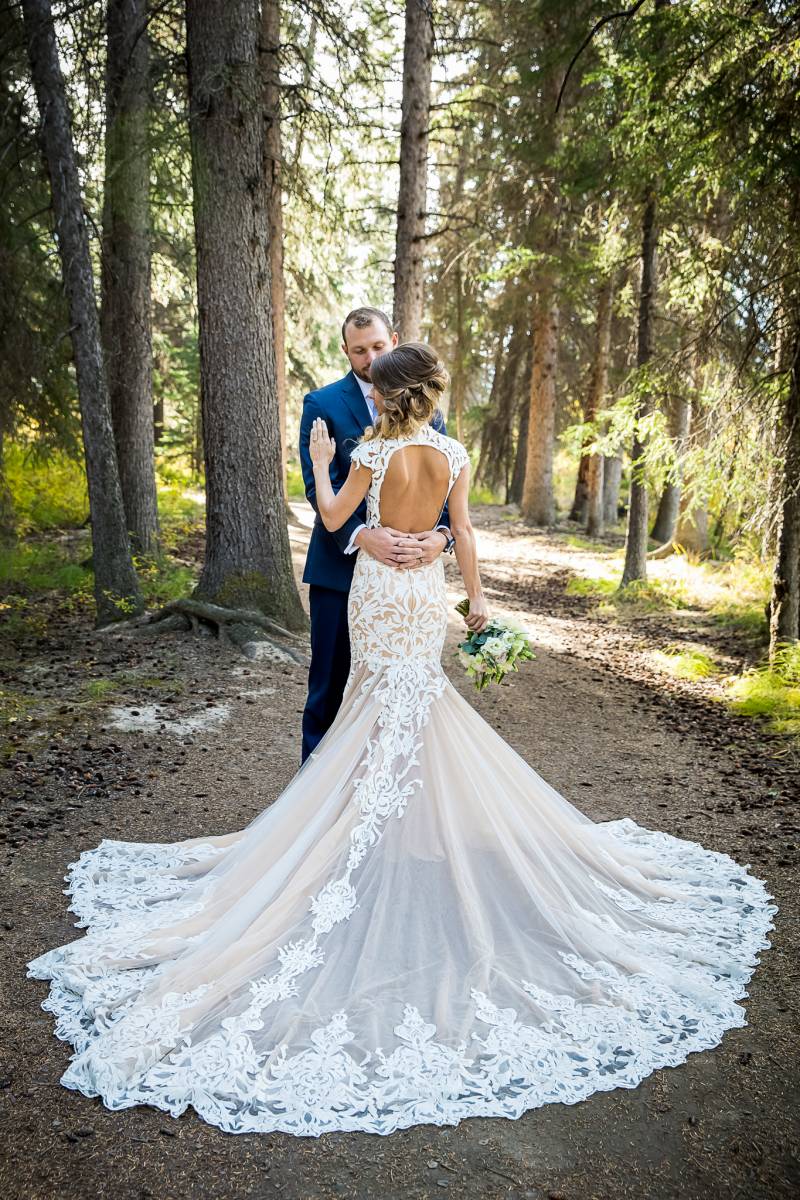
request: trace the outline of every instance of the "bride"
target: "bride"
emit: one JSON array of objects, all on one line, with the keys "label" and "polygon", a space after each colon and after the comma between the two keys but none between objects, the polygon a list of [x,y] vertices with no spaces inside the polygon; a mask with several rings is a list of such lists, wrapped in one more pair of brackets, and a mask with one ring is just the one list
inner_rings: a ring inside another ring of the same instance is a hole
[{"label": "bride", "polygon": [[[349,601],[352,666],[341,708],[332,727],[278,800],[238,833],[164,844],[103,840],[69,867],[67,892],[85,935],[30,961],[28,975],[52,981],[43,1007],[57,1016],[56,1034],[75,1048],[61,1082],[116,1109],[149,1104],[177,1116],[191,1106],[206,1120],[231,1133],[280,1130],[303,1136],[348,1129],[384,1134],[418,1123],[450,1125],[474,1115],[515,1117],[554,1100],[572,1105],[597,1091],[635,1087],[646,1075],[719,1043],[725,1030],[746,1024],[742,999],[777,910],[764,884],[728,856],[624,819],[596,824],[553,790],[456,692],[440,667],[448,610],[442,561],[401,571],[359,554]],[[368,523],[414,532],[433,528],[446,499],[474,630],[487,622],[468,510],[469,465],[465,448],[428,424],[448,377],[431,348],[412,342],[384,354],[371,367],[379,422],[353,450],[350,477],[335,496],[327,473],[333,447],[323,422],[315,424],[311,441],[320,515],[335,530],[367,497]]]}]

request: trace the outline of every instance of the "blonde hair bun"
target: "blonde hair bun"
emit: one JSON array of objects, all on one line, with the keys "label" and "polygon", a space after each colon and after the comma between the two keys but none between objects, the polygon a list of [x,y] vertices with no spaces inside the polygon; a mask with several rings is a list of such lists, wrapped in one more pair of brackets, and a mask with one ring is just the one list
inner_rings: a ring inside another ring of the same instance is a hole
[{"label": "blonde hair bun", "polygon": [[381,355],[373,361],[370,374],[372,383],[382,396],[384,411],[374,429],[366,434],[366,438],[379,436],[386,438],[411,435],[430,421],[439,405],[439,400],[449,384],[449,375],[437,353],[431,346],[421,342],[404,343]]}]

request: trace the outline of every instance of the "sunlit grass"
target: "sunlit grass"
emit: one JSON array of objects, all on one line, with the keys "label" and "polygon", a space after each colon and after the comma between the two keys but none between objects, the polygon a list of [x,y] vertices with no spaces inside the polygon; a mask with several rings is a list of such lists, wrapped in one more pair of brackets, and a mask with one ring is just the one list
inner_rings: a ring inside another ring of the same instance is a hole
[{"label": "sunlit grass", "polygon": [[696,681],[720,674],[720,668],[716,661],[708,654],[696,648],[684,649],[677,647],[669,647],[661,651],[654,651],[652,657],[658,667],[675,678]]},{"label": "sunlit grass", "polygon": [[601,553],[608,552],[608,548],[602,541],[579,535],[569,534],[564,537],[565,543],[569,546],[576,549],[589,551],[595,553]]},{"label": "sunlit grass", "polygon": [[642,610],[690,607],[702,611],[720,625],[742,634],[751,640],[765,640],[767,632],[766,606],[770,590],[770,572],[768,564],[736,558],[726,562],[708,562],[683,554],[675,554],[665,559],[648,561],[646,582],[634,582],[621,592],[616,592],[622,573],[623,551],[610,549],[579,535],[569,535],[563,540],[573,549],[584,554],[575,555],[575,567],[582,572],[571,579],[566,589],[568,594],[595,597],[601,602],[600,611],[611,612],[626,604],[632,612],[635,606]]},{"label": "sunlit grass", "polygon": [[800,737],[800,643],[781,647],[775,655],[772,662],[748,671],[730,682],[727,691],[729,704],[736,711],[745,715],[766,718],[773,732],[786,733]]},{"label": "sunlit grass", "polygon": [[7,439],[4,444],[4,469],[14,511],[18,536],[23,536],[32,531],[81,526],[86,520],[89,512],[85,472],[82,465],[62,451],[50,451],[46,456],[33,454],[31,447]]},{"label": "sunlit grass", "polygon": [[598,577],[575,576],[568,583],[565,590],[568,595],[575,595],[602,598],[613,596],[619,585],[619,580],[614,578]]},{"label": "sunlit grass", "polygon": [[726,562],[698,561],[687,555],[674,555],[659,565],[670,578],[682,581],[692,604],[705,610],[720,625],[756,638],[765,638],[767,633],[766,607],[770,593],[771,575],[768,564],[736,558]]},{"label": "sunlit grass", "polygon": [[642,611],[653,611],[683,607],[687,601],[685,589],[674,581],[654,579],[643,581],[634,581],[620,588],[620,575],[595,577],[577,576],[569,581],[566,588],[567,594],[588,596],[603,600],[612,608]]},{"label": "sunlit grass", "polygon": [[204,520],[205,500],[204,493],[196,485],[164,484],[159,483],[157,489],[159,517],[162,530],[177,525],[198,523]]}]

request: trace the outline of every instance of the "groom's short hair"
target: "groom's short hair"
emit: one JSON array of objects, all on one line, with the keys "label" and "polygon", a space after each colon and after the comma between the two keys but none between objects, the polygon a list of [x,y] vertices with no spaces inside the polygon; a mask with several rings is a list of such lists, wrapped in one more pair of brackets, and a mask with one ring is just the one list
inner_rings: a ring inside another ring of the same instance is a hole
[{"label": "groom's short hair", "polygon": [[386,313],[374,307],[362,306],[351,311],[344,320],[342,327],[342,341],[346,346],[346,327],[352,323],[358,329],[366,328],[376,320],[382,322],[390,335],[394,332],[392,323]]}]

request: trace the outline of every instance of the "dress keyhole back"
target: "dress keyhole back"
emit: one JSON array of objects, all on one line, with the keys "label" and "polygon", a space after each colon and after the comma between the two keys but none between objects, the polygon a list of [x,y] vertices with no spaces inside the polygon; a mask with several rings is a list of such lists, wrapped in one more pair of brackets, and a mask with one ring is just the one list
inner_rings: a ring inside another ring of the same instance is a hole
[{"label": "dress keyhole back", "polygon": [[451,466],[445,453],[435,446],[415,444],[397,448],[391,455],[381,478],[378,499],[379,517],[381,525],[411,533],[422,532],[434,528],[439,519],[450,489],[451,477]]}]

